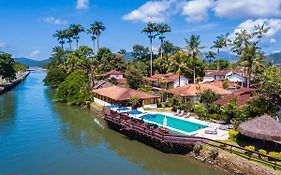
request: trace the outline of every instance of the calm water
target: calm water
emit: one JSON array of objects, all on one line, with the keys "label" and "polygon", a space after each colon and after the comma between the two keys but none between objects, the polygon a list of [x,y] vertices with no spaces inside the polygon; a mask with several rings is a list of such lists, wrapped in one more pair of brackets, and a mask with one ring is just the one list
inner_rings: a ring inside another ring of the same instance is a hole
[{"label": "calm water", "polygon": [[165,154],[138,142],[130,140],[120,134],[108,129],[104,121],[91,112],[78,108],[52,102],[52,96],[54,92],[43,86],[42,83],[45,73],[39,71],[30,74],[26,81],[8,93],[0,97],[0,175],[11,175],[94,175],[103,175],[112,174],[116,175],[137,174],[141,175],[150,174],[166,174],[176,175],[180,174],[197,175],[223,175],[224,173],[218,172],[205,165],[184,156],[177,155]]}]

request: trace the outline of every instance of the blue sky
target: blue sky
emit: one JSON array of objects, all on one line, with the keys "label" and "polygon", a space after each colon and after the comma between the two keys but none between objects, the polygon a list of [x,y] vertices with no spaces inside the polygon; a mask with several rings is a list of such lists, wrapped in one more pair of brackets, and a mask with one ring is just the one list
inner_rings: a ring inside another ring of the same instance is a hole
[{"label": "blue sky", "polygon": [[[211,46],[217,35],[228,32],[232,34],[242,28],[252,31],[255,25],[264,23],[271,28],[262,42],[263,50],[267,53],[280,50],[281,46],[281,0],[238,0],[234,1],[228,0],[193,0],[189,1],[181,0],[154,0],[150,1],[138,0],[0,0],[0,50],[11,53],[16,57],[28,57],[39,60],[45,59],[49,57],[53,46],[57,44],[56,40],[52,36],[57,29],[62,29],[66,28],[73,23],[81,24],[86,27],[91,23],[97,20],[103,21],[107,28],[101,38],[101,46],[108,47],[115,52],[122,48],[130,51],[134,44],[148,45],[148,39],[140,32],[147,21],[168,23],[172,28],[172,32],[167,35],[167,39],[177,45],[182,47],[186,44],[184,38],[188,38],[192,34],[200,34],[203,45],[207,47]],[[81,36],[81,45],[86,45],[91,46],[90,36],[83,34]],[[154,46],[156,49],[160,44],[156,39]]]}]

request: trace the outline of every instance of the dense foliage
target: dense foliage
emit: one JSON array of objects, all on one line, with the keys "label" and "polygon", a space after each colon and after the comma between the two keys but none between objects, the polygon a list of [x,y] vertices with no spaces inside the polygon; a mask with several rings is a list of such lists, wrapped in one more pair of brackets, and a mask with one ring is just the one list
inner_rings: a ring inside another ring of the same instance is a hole
[{"label": "dense foliage", "polygon": [[15,63],[10,54],[2,52],[0,52],[0,77],[1,75],[2,79],[5,79],[9,81],[10,81],[16,78],[16,70],[14,68]]},{"label": "dense foliage", "polygon": [[52,68],[54,69],[50,69],[47,75],[43,81],[45,85],[49,86],[56,87],[65,80],[66,76],[66,73],[60,68]]}]

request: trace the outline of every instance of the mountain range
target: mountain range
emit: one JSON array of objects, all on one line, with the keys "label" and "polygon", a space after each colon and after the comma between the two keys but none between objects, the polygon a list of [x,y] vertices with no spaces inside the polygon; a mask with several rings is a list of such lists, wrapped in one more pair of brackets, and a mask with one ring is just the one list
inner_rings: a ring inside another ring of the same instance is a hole
[{"label": "mountain range", "polygon": [[40,67],[44,65],[45,64],[49,63],[51,61],[48,59],[39,61],[30,59],[30,58],[21,57],[19,58],[14,58],[14,61],[19,63],[24,64],[30,67]]}]

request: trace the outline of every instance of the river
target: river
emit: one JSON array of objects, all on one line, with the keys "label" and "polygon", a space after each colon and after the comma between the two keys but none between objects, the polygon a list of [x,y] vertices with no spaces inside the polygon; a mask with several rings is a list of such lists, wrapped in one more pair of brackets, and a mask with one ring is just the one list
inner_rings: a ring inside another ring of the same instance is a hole
[{"label": "river", "polygon": [[42,81],[47,73],[37,70],[30,74],[26,80],[11,91],[1,96],[0,97],[0,175],[7,175],[98,175],[144,175],[149,174],[162,175],[224,175],[225,173],[215,170],[207,165],[181,155],[165,154],[141,143],[137,142],[109,129],[104,120],[96,116],[94,112],[64,104],[52,102],[53,90],[43,86]]}]

